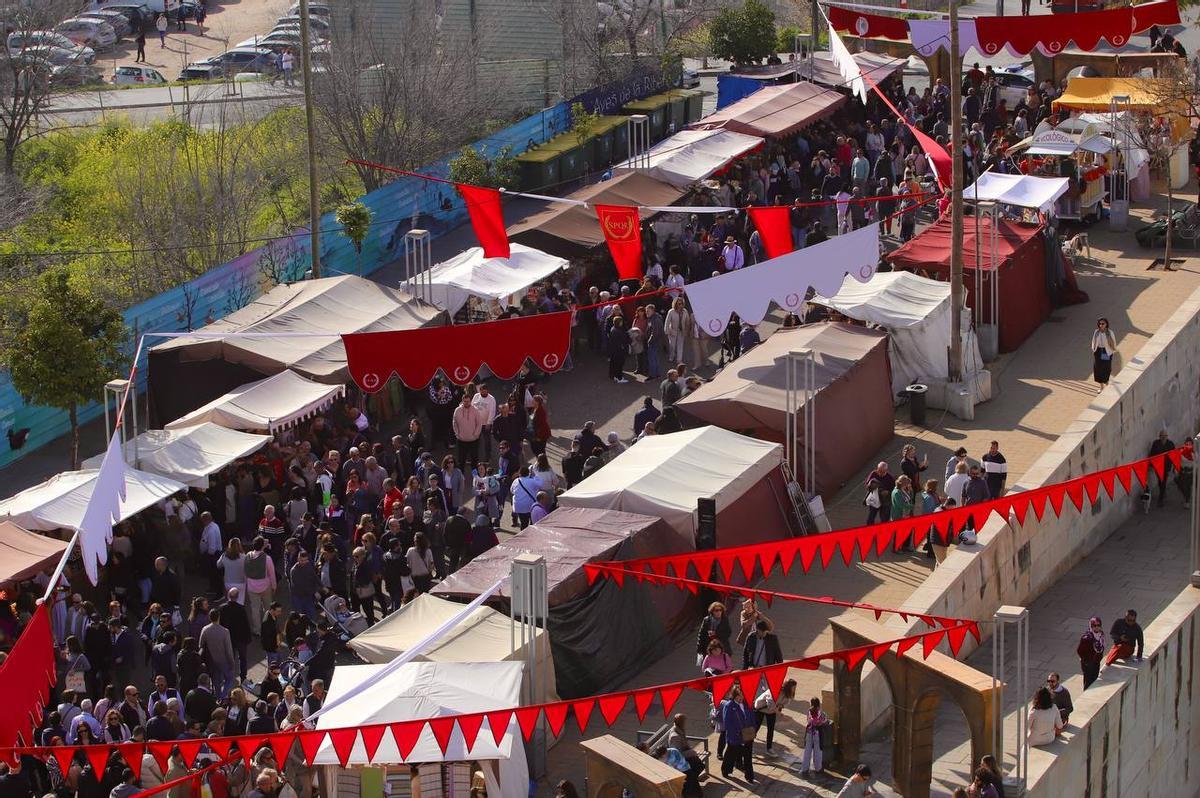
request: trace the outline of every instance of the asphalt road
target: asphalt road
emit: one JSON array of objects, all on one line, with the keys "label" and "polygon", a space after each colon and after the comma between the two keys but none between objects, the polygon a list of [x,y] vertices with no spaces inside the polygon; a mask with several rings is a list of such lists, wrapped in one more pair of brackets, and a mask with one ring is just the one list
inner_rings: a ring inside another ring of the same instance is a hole
[{"label": "asphalt road", "polygon": [[226,122],[245,122],[259,118],[275,108],[303,102],[299,86],[287,88],[280,82],[273,86],[266,82],[246,82],[192,85],[169,84],[165,86],[101,91],[82,91],[54,96],[44,115],[44,125],[83,125],[103,122],[110,118],[119,116],[141,124],[185,114],[196,124],[201,126],[215,124],[224,114]]}]

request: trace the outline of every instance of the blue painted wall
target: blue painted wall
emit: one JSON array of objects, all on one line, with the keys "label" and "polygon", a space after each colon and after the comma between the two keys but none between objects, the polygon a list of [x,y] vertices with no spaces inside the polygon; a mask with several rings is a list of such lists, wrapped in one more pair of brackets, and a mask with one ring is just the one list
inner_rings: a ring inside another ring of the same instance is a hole
[{"label": "blue painted wall", "polygon": [[[264,270],[282,276],[281,283],[302,278],[309,265],[310,238],[306,229],[247,253],[204,274],[190,282],[131,307],[122,314],[133,335],[129,351],[131,355],[139,337],[148,332],[180,332],[197,328],[239,309],[274,285],[264,274]],[[340,232],[331,212],[321,219],[322,265],[325,274],[369,274],[402,256],[402,238],[412,224],[413,213],[419,213],[418,226],[437,236],[463,223],[468,218],[460,197],[447,186],[418,178],[403,177],[359,199],[373,211],[373,222],[360,255]],[[0,432],[27,427],[30,431],[23,449],[12,451],[4,438],[0,438],[0,468],[25,454],[69,432],[68,414],[58,409],[26,405],[5,374],[0,374]],[[569,104],[560,103],[473,144],[484,155],[494,155],[507,145],[517,154],[534,145],[543,143],[570,126]],[[448,157],[419,171],[435,176],[449,177]],[[80,421],[87,421],[103,415],[102,405],[96,404],[80,410]],[[145,388],[145,368],[139,368],[139,391]],[[441,210],[442,201],[448,198],[452,203],[449,210]],[[152,346],[162,339],[149,339],[145,346]]]}]

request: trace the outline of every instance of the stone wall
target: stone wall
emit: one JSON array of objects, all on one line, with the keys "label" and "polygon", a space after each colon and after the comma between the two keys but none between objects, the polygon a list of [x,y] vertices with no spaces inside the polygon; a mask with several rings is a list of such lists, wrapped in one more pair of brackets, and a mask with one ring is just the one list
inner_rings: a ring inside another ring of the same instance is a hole
[{"label": "stone wall", "polygon": [[[1071,479],[1082,474],[1145,457],[1152,441],[1164,424],[1177,444],[1200,428],[1200,292],[1195,291],[1134,357],[1129,358],[1109,385],[1010,490],[1017,491]],[[1058,519],[1049,509],[1040,523],[1031,510],[1023,527],[992,514],[972,547],[957,547],[903,605],[904,610],[988,621],[1000,605],[1025,605],[1078,563],[1127,519],[1137,506],[1140,490],[1132,497],[1123,496],[1118,484],[1116,500],[1109,501],[1102,491],[1099,503],[1078,513],[1069,501]],[[868,730],[885,720],[892,701],[881,676],[867,665],[862,688],[862,720]],[[900,635],[920,623],[905,624],[895,615],[887,624]],[[833,700],[831,682],[824,695]]]},{"label": "stone wall", "polygon": [[1133,667],[1117,665],[1104,669],[1102,677],[1086,691],[1075,696],[1070,731],[1052,745],[1030,749],[1027,798],[1062,798],[1066,796],[1117,796],[1124,798],[1190,797],[1200,795],[1200,769],[1188,760],[1200,750],[1200,741],[1191,735],[1200,733],[1200,643],[1197,627],[1200,623],[1200,590],[1188,586],[1145,630],[1145,661]]}]

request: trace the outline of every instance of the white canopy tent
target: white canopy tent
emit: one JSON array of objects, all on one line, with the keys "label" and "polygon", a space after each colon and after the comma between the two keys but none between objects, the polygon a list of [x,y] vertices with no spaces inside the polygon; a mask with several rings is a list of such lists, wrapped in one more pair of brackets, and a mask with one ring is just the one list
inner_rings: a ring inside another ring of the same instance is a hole
[{"label": "white canopy tent", "polygon": [[[99,469],[64,472],[0,502],[0,520],[9,520],[28,530],[49,531],[60,528],[77,530],[83,518],[94,489]],[[125,470],[126,497],[120,503],[120,521],[127,519],[167,497],[186,489],[184,484],[160,475],[136,470],[126,465]]]},{"label": "white canopy tent", "polygon": [[[335,668],[325,703],[332,708],[317,719],[317,729],[342,728],[513,708],[518,707],[523,666],[521,662],[448,663],[410,662],[375,687],[337,706],[332,706],[355,686],[374,676],[384,665],[340,665]],[[385,733],[373,759],[374,764],[477,762],[482,766],[489,796],[527,796],[529,777],[521,735],[514,716],[498,746],[486,722],[469,751],[457,725],[443,754],[431,730],[426,726],[409,756],[402,759],[391,733]],[[339,760],[331,742],[327,738],[314,757],[313,765],[339,766]],[[364,766],[369,762],[361,735],[355,739],[347,764]]]},{"label": "white canopy tent", "polygon": [[164,426],[169,431],[208,422],[230,429],[238,430],[275,432],[293,426],[325,409],[338,397],[344,395],[344,386],[318,383],[309,380],[287,369],[268,378],[243,385],[184,416]]},{"label": "white canopy tent", "polygon": [[683,130],[658,143],[636,159],[627,160],[613,167],[614,171],[639,171],[651,177],[678,187],[684,187],[707,178],[738,157],[762,144],[762,138],[732,131],[718,129],[714,130]]},{"label": "white canopy tent", "polygon": [[600,470],[559,497],[561,506],[610,509],[661,517],[676,528],[689,533],[693,531],[698,498],[715,497],[720,512],[781,466],[783,449],[781,445],[762,441],[711,425],[668,434],[647,436],[617,457],[610,466]]},{"label": "white canopy tent", "polygon": [[1054,126],[1045,120],[1036,129],[1027,152],[1036,155],[1054,155],[1061,156],[1070,155],[1080,150],[1101,154],[1108,152],[1113,148],[1112,142],[1101,134],[1100,130],[1095,125],[1086,125],[1078,128],[1072,127]]},{"label": "white canopy tent", "polygon": [[1066,178],[1041,177],[1017,174],[1001,174],[993,172],[984,172],[976,182],[963,190],[963,198],[968,201],[991,202],[1049,212],[1053,209],[1055,203],[1068,189],[1070,181]]},{"label": "white canopy tent", "polygon": [[[893,396],[909,385],[933,379],[945,381],[949,379],[946,352],[950,345],[951,311],[949,283],[925,278],[906,271],[876,273],[866,284],[847,276],[840,291],[833,297],[816,296],[810,302],[828,307],[852,319],[879,326],[890,334],[889,350]],[[963,375],[975,374],[984,368],[976,335],[971,329],[964,337]],[[976,403],[990,399],[990,381],[970,380],[986,385],[987,396],[976,397]]]},{"label": "white canopy tent", "polygon": [[[520,644],[522,636],[518,628],[515,638],[517,649],[513,650],[513,619],[487,606],[481,606],[416,657],[416,661],[447,662],[483,662],[524,661],[528,655],[525,647]],[[368,663],[386,664],[429,635],[431,629],[438,629],[464,609],[463,604],[422,593],[417,598],[349,641],[349,646]],[[534,626],[533,633],[537,636],[544,695],[537,697],[538,702],[557,700],[553,663],[546,631]]]},{"label": "white canopy tent", "polygon": [[1128,172],[1132,176],[1139,175],[1150,159],[1148,151],[1139,145],[1137,136],[1138,124],[1132,113],[1127,111],[1120,111],[1115,114],[1102,112],[1088,112],[1066,119],[1059,124],[1057,129],[1072,132],[1081,132],[1089,128],[1111,137],[1115,145],[1124,155]]},{"label": "white canopy tent", "polygon": [[[149,430],[124,443],[124,455],[127,463],[133,462],[144,471],[175,479],[192,487],[205,488],[209,486],[209,476],[239,459],[246,457],[271,441],[271,436],[245,433],[206,421],[193,426],[162,430]],[[101,453],[84,461],[84,468],[99,468],[105,456]]]},{"label": "white canopy tent", "polygon": [[569,265],[567,260],[521,244],[511,243],[509,258],[485,258],[481,247],[473,247],[450,259],[436,265],[431,269],[428,278],[431,285],[431,301],[438,307],[453,315],[466,304],[471,296],[500,300],[523,290],[544,278]]}]

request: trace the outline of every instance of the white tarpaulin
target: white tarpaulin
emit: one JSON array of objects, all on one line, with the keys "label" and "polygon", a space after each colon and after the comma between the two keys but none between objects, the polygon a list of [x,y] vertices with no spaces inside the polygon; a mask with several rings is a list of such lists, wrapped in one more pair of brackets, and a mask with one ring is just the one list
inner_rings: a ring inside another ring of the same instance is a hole
[{"label": "white tarpaulin", "polygon": [[837,293],[847,273],[860,281],[868,280],[875,272],[879,258],[879,224],[871,224],[859,229],[748,267],[688,285],[686,291],[696,322],[704,332],[711,336],[722,335],[733,311],[744,321],[757,325],[766,315],[772,301],[790,312],[798,312],[810,286],[818,293],[828,294]]},{"label": "white tarpaulin", "polygon": [[[0,520],[9,520],[29,530],[48,531],[59,528],[79,529],[96,485],[99,469],[62,472],[41,483],[0,502]],[[163,476],[136,470],[126,465],[124,469],[125,495],[119,504],[119,521],[130,517],[169,496],[186,489],[185,485]]]},{"label": "white tarpaulin", "polygon": [[[477,608],[463,621],[443,635],[417,657],[416,661],[449,662],[477,662],[526,661],[527,649],[519,643],[523,636],[518,628],[516,635],[517,649],[513,651],[513,622],[510,617],[487,606]],[[464,609],[463,604],[422,593],[415,599],[350,641],[349,646],[368,663],[386,664],[426,637],[431,629],[438,628]],[[537,698],[538,703],[556,700],[554,667],[546,631],[534,627],[541,659],[543,694]]]},{"label": "white tarpaulin", "polygon": [[716,499],[718,512],[735,501],[782,463],[782,447],[712,426],[667,434],[647,436],[630,447],[611,463],[559,497],[561,506],[610,509],[661,517],[677,529],[692,531],[698,498],[712,497]]},{"label": "white tarpaulin", "polygon": [[481,247],[473,247],[450,259],[436,265],[430,271],[428,277],[431,284],[431,301],[437,306],[453,315],[466,304],[470,296],[501,300],[528,287],[561,269],[565,269],[569,264],[567,260],[521,244],[511,243],[509,258],[485,258]]},{"label": "white tarpaulin", "polygon": [[1028,153],[1038,155],[1056,155],[1061,156],[1070,155],[1080,150],[1095,153],[1106,153],[1112,149],[1112,142],[1103,136],[1095,125],[1087,125],[1077,129],[1073,127],[1054,127],[1044,120],[1035,131]]},{"label": "white tarpaulin", "polygon": [[630,159],[614,167],[614,171],[637,171],[675,186],[684,187],[708,178],[738,157],[762,144],[764,139],[746,134],[719,130],[683,130],[660,142],[636,160]]},{"label": "white tarpaulin", "polygon": [[[893,396],[909,385],[931,379],[948,380],[947,350],[950,344],[951,313],[950,283],[924,278],[907,271],[877,273],[869,282],[862,283],[847,277],[840,291],[832,297],[816,296],[810,301],[833,309],[852,319],[881,327],[890,334],[889,353]],[[964,340],[964,374],[972,374],[983,367],[977,339],[973,331]]]},{"label": "white tarpaulin", "polygon": [[206,421],[231,429],[275,432],[289,427],[329,407],[336,398],[344,394],[344,386],[318,383],[309,380],[288,369],[268,378],[243,385],[165,426],[168,431],[193,426]]},{"label": "white tarpaulin", "polygon": [[[206,489],[209,485],[208,476],[239,459],[246,457],[271,441],[271,436],[246,433],[207,422],[203,422],[194,426],[144,432],[135,439],[126,441],[124,447],[126,462],[134,462],[135,453],[141,470],[185,482],[188,486]],[[84,460],[84,468],[99,468],[103,458],[103,454]]]},{"label": "white tarpaulin", "polygon": [[991,172],[984,172],[974,184],[963,190],[963,198],[968,201],[993,202],[1048,212],[1053,209],[1054,203],[1068,190],[1069,182],[1068,178],[1055,178],[1013,174],[1002,174]]},{"label": "white tarpaulin", "polygon": [[[373,688],[319,716],[317,729],[342,728],[513,708],[519,706],[523,663],[517,662],[452,663],[410,662]],[[427,725],[409,756],[402,758],[391,734],[385,732],[371,763],[382,764],[456,762],[479,762],[484,771],[489,796],[527,796],[529,779],[522,739],[514,715],[498,746],[486,720],[470,750],[456,724],[444,754]],[[386,665],[337,665],[328,688],[326,703],[331,705],[357,685],[371,678]],[[313,765],[339,765],[338,756],[327,738],[315,755]],[[356,738],[348,760],[351,765],[369,764],[362,736]]]}]

